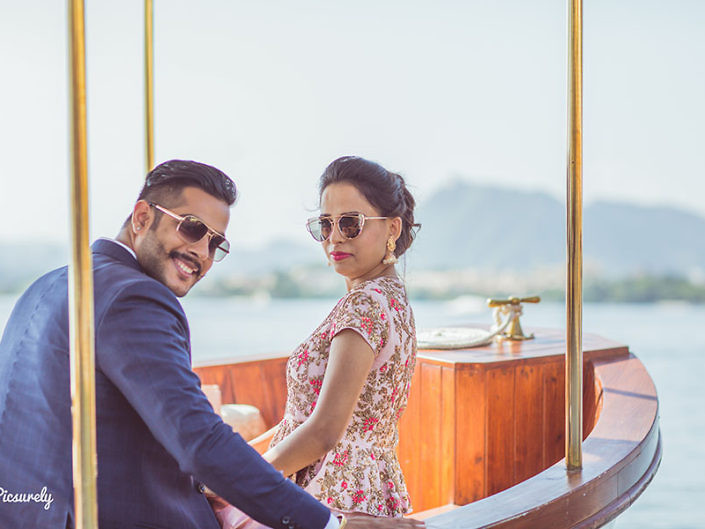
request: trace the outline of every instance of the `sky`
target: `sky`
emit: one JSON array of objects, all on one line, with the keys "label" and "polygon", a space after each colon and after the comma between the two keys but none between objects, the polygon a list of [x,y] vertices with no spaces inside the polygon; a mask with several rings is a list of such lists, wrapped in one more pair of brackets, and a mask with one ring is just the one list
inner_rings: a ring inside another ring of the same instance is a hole
[{"label": "sky", "polygon": [[[360,154],[404,175],[419,202],[452,179],[547,192],[562,199],[565,195],[567,79],[567,2],[557,0],[313,1],[155,0],[155,154],[157,162],[174,158],[193,159],[215,165],[233,177],[241,193],[227,234],[235,245],[256,246],[277,237],[306,242],[304,220],[316,212],[318,178],[328,163],[340,155]],[[584,0],[584,189],[586,201],[602,199],[678,206],[705,216],[705,172],[702,155],[705,142],[705,3],[699,0]],[[0,240],[68,240],[69,147],[66,1],[46,0],[27,2],[0,0],[0,207],[13,221],[0,224]],[[114,236],[132,207],[145,175],[144,139],[142,1],[86,1],[91,237]]]}]

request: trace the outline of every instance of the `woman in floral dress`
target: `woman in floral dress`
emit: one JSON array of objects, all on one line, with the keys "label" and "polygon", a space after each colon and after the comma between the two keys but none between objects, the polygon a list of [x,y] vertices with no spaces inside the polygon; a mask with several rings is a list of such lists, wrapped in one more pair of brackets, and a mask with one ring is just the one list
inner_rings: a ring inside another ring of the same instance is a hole
[{"label": "woman in floral dress", "polygon": [[[415,364],[416,346],[414,319],[404,286],[395,269],[396,260],[412,243],[416,226],[413,213],[415,203],[402,178],[377,164],[358,157],[343,157],[332,162],[322,175],[320,182],[321,215],[308,220],[307,228],[315,240],[319,241],[331,265],[345,280],[348,291],[319,326],[290,356],[287,366],[287,400],[284,417],[277,427],[269,449],[263,457],[334,511],[350,516],[401,517],[412,509],[396,452],[398,441],[398,421],[405,408]],[[244,522],[233,509],[218,514],[225,528],[253,526],[254,521]]]}]

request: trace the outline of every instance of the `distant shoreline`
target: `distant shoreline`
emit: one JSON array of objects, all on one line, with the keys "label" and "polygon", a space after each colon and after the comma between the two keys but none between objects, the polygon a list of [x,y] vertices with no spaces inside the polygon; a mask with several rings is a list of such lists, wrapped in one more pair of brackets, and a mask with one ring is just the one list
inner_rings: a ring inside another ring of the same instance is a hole
[{"label": "distant shoreline", "polygon": [[[648,303],[681,302],[693,304],[705,304],[705,284],[696,283],[679,276],[663,275],[665,276],[640,276],[611,280],[596,278],[589,278],[584,281],[583,301],[593,303]],[[321,284],[316,285],[316,289],[309,288],[310,282],[289,274],[278,272],[275,280],[250,281],[236,285],[216,280],[193,292],[200,297],[216,297],[221,298],[233,296],[280,299],[313,299],[338,298],[344,294],[341,282],[330,283],[323,288]],[[426,284],[422,281],[408,281],[407,286],[410,298],[420,300],[450,301],[467,296],[480,298],[533,295],[540,295],[544,301],[562,302],[565,298],[565,291],[561,288],[532,285],[531,281],[509,288],[488,285],[482,289],[474,285],[439,285]]]},{"label": "distant shoreline", "polygon": [[[314,281],[311,275],[301,275],[300,271],[290,272],[277,271],[273,274],[243,278],[238,281],[215,278],[196,286],[191,296],[221,298],[236,297],[258,299],[337,299],[344,294],[343,282],[329,276],[327,281]],[[652,303],[675,302],[695,304],[705,304],[705,285],[677,275],[640,275],[621,279],[585,278],[583,289],[583,301],[593,303]],[[566,298],[562,287],[537,284],[530,279],[507,286],[492,276],[465,282],[451,280],[441,284],[420,277],[406,281],[410,299],[449,301],[468,296],[477,298],[538,295],[545,301],[561,302]],[[0,295],[12,297],[21,294],[30,282],[17,282],[0,285]]]}]

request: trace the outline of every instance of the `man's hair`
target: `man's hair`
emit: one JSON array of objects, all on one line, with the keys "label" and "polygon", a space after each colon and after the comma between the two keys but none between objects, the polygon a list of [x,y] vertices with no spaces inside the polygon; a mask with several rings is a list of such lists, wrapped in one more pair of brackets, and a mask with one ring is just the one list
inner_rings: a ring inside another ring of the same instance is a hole
[{"label": "man's hair", "polygon": [[[237,198],[237,192],[235,184],[225,173],[214,167],[198,162],[187,160],[169,160],[158,165],[148,173],[137,200],[144,200],[168,207],[173,207],[177,205],[183,189],[187,187],[196,187],[216,198],[226,202],[229,206],[233,205]],[[131,214],[125,222],[124,226],[127,226],[131,219]]]}]

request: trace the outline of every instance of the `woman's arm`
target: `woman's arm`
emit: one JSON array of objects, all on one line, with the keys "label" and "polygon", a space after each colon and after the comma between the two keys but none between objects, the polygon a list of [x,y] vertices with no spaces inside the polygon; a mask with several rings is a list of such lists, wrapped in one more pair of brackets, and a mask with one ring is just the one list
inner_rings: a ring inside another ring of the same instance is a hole
[{"label": "woman's arm", "polygon": [[357,332],[345,329],[333,338],[327,366],[318,400],[311,416],[282,441],[262,456],[277,469],[283,471],[284,475],[290,475],[323,457],[327,452],[334,448],[342,436],[355,408],[363,386],[373,364],[375,356],[371,347]]}]

